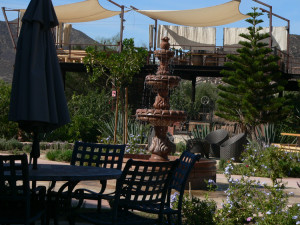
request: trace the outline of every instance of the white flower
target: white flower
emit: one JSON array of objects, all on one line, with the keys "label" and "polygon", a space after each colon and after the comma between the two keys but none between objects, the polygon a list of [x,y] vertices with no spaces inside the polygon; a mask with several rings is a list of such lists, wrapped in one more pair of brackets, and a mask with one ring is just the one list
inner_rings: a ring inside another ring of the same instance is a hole
[{"label": "white flower", "polygon": [[299,225],[300,223],[300,221],[298,221],[297,220],[296,225]]},{"label": "white flower", "polygon": [[269,210],[269,211],[265,213],[269,215],[273,213]]},{"label": "white flower", "polygon": [[296,220],[298,217],[299,216],[294,216],[291,218]]}]

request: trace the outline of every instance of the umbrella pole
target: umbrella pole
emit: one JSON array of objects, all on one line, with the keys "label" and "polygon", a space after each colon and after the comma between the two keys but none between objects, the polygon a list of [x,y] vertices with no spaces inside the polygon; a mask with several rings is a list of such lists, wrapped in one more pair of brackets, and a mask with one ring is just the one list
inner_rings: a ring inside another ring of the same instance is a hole
[{"label": "umbrella pole", "polygon": [[33,159],[32,169],[35,170],[37,170],[37,159],[40,155],[40,150],[39,143],[38,132],[35,131],[34,133],[34,137],[32,146],[32,150],[30,156],[31,159]]}]

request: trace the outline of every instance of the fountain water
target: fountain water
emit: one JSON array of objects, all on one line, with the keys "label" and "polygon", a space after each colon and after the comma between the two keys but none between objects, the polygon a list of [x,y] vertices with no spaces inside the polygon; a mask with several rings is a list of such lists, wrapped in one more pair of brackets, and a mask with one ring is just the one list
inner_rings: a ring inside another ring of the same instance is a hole
[{"label": "fountain water", "polygon": [[169,97],[169,90],[173,89],[178,86],[181,79],[180,77],[171,75],[168,66],[170,59],[174,56],[174,52],[169,50],[170,44],[168,43],[169,39],[168,37],[163,37],[161,44],[161,50],[156,50],[154,53],[156,57],[160,60],[160,65],[156,74],[146,76],[145,81],[147,85],[151,87],[154,92],[157,93],[154,104],[153,105],[153,109],[136,109],[136,115],[137,119],[142,121],[149,122],[154,128],[155,132],[155,136],[152,140],[149,150],[152,154],[150,160],[161,161],[168,161],[168,156],[172,150],[173,146],[166,134],[167,134],[168,126],[172,126],[174,122],[178,122],[186,120],[186,113],[183,111],[174,110],[170,110]]}]

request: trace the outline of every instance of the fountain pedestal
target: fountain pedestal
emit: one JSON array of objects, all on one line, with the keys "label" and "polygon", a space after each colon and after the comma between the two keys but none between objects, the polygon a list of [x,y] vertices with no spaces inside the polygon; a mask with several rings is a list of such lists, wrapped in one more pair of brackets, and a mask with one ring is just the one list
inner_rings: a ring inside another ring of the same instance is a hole
[{"label": "fountain pedestal", "polygon": [[155,135],[150,146],[149,150],[152,154],[150,160],[157,161],[168,161],[168,156],[173,150],[173,145],[168,138],[166,134],[167,134],[168,126],[172,126],[174,122],[178,122],[186,120],[186,113],[183,111],[174,110],[170,110],[169,97],[169,90],[173,89],[178,86],[181,79],[177,76],[174,76],[170,74],[168,65],[171,58],[174,57],[174,52],[169,50],[170,44],[168,43],[169,37],[163,37],[161,44],[161,50],[156,50],[154,53],[156,57],[160,60],[160,65],[156,74],[157,75],[148,75],[145,80],[146,84],[151,87],[154,92],[157,93],[154,104],[153,105],[153,109],[137,109],[136,114],[137,119],[142,121],[149,122],[153,127],[154,125]]}]

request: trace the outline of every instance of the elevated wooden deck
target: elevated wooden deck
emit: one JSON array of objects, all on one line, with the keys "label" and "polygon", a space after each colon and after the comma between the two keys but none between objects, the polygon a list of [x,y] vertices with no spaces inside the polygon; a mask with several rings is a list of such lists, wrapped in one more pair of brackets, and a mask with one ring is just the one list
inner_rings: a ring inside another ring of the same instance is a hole
[{"label": "elevated wooden deck", "polygon": [[[238,53],[221,51],[196,53],[186,52],[179,55],[178,50],[170,63],[170,70],[173,75],[179,76],[183,79],[192,81],[195,83],[197,77],[222,77],[220,72],[227,67],[223,66],[227,60],[227,53],[236,54]],[[86,70],[83,61],[84,57],[88,54],[83,50],[74,50],[70,49],[68,50],[58,49],[57,52],[63,74],[64,74],[68,71],[73,72],[85,72]],[[288,57],[281,52],[281,58],[278,62],[280,69],[288,81],[287,90],[294,91],[299,91],[299,87],[297,82],[300,78],[300,58],[296,58]],[[138,76],[143,77],[150,74],[155,74],[159,63],[160,62],[154,58],[153,51],[149,51],[147,62]]]}]

